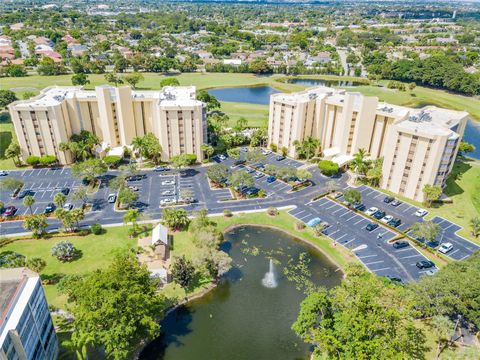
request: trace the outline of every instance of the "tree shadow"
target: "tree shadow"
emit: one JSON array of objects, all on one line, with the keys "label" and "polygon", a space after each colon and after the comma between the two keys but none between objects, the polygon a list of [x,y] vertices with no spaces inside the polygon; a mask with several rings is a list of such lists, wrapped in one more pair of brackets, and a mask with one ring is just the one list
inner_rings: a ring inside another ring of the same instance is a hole
[{"label": "tree shadow", "polygon": [[462,179],[464,173],[471,169],[471,165],[464,161],[460,161],[455,163],[454,167],[450,176],[447,180],[447,185],[444,191],[446,195],[450,197],[464,193],[464,190],[458,185],[458,181]]},{"label": "tree shadow", "polygon": [[12,142],[12,134],[11,132],[3,131],[1,132],[0,133],[0,158],[5,158],[5,152],[8,147]]},{"label": "tree shadow", "polygon": [[54,285],[58,283],[64,276],[65,278],[65,274],[61,273],[54,273],[52,274],[41,274],[40,277],[43,284],[50,285]]}]

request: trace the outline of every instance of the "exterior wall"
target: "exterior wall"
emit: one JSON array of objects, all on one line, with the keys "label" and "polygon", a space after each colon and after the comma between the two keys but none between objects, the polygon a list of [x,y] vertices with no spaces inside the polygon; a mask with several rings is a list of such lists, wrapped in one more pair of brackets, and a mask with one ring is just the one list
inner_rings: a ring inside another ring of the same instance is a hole
[{"label": "exterior wall", "polygon": [[289,156],[296,157],[293,141],[297,140],[301,141],[307,136],[313,136],[320,139],[323,150],[330,149],[329,154],[336,154],[344,156],[352,156],[360,149],[366,149],[371,159],[383,158],[383,177],[381,183],[383,188],[418,201],[423,201],[423,188],[425,184],[444,186],[447,178],[453,167],[458,148],[466,125],[468,114],[464,113],[454,112],[451,119],[439,109],[434,110],[432,117],[439,116],[442,120],[431,119],[409,120],[413,110],[406,108],[394,108],[386,104],[379,108],[377,97],[367,97],[357,93],[329,93],[319,88],[317,99],[307,101],[304,93],[299,93],[297,98],[293,95],[288,97],[281,94],[271,96],[268,135],[268,144],[276,144],[279,151],[283,146],[287,147]]},{"label": "exterior wall", "polygon": [[[194,90],[183,105],[182,100],[174,101],[171,97],[164,101],[159,93],[133,93],[129,87],[114,88],[109,86],[101,86],[90,92],[83,92],[78,88],[65,89],[65,95],[69,90],[73,95],[50,101],[52,105],[42,106],[49,101],[42,100],[42,95],[36,98],[39,102],[19,101],[11,104],[9,108],[23,158],[33,155],[55,155],[63,165],[72,162],[71,153],[59,151],[58,147],[61,142],[68,142],[71,136],[85,130],[91,132],[110,147],[130,145],[134,137],[152,133],[158,137],[163,148],[162,159],[167,160],[172,156],[184,153],[192,153],[197,155],[198,160],[203,160],[203,153],[199,147],[206,142],[207,127],[203,103],[195,101]],[[57,91],[63,95],[62,87]]]},{"label": "exterior wall", "polygon": [[[53,360],[58,358],[58,343],[55,331],[43,290],[39,277],[23,279],[22,289],[17,295],[11,309],[8,317],[0,329],[4,339],[0,345],[0,358],[5,359],[40,359]],[[12,319],[19,320],[13,328],[9,326]]]}]

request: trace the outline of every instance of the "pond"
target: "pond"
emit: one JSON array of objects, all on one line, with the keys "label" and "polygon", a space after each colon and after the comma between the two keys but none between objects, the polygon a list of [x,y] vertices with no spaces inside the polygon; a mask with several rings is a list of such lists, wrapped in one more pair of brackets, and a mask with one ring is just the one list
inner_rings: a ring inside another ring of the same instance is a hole
[{"label": "pond", "polygon": [[476,122],[470,119],[467,123],[464,134],[464,140],[469,143],[473,144],[476,148],[476,152],[465,154],[469,157],[471,157],[476,159],[480,159],[480,122]]},{"label": "pond", "polygon": [[256,87],[243,87],[223,88],[219,88],[208,90],[208,93],[216,97],[219,101],[234,102],[242,102],[247,103],[264,105],[268,105],[270,101],[270,95],[274,94],[279,92],[279,91],[269,86],[258,86]]},{"label": "pond", "polygon": [[[293,269],[293,273],[309,278],[317,285],[332,287],[340,282],[342,274],[324,255],[302,242],[280,231],[254,226],[244,226],[231,231],[225,235],[224,249],[228,251],[233,260],[233,267],[222,279],[217,287],[205,296],[173,311],[161,323],[162,335],[147,346],[141,354],[140,359],[228,359],[232,360],[269,359],[283,360],[308,359],[309,346],[301,341],[290,328],[298,315],[299,305],[304,297],[303,292],[297,289],[296,283],[287,279],[284,269]],[[294,269],[293,264],[306,263],[299,258],[306,259],[310,275]],[[273,259],[273,272],[270,271],[269,260]]]},{"label": "pond", "polygon": [[358,86],[365,85],[364,83],[352,81],[340,80],[330,80],[320,79],[298,78],[294,78],[286,80],[287,83],[290,83],[305,86],[318,86],[335,87],[354,86]]}]

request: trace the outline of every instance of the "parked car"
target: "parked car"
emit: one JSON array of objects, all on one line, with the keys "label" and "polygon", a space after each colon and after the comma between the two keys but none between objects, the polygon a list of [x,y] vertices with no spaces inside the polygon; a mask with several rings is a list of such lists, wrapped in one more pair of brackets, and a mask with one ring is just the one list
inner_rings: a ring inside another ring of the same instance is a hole
[{"label": "parked car", "polygon": [[401,220],[397,218],[394,218],[387,223],[387,224],[391,226],[396,228],[397,227],[401,224]]},{"label": "parked car", "polygon": [[417,262],[416,265],[419,269],[426,269],[430,268],[435,267],[435,264],[431,261],[427,260],[424,260]]},{"label": "parked car", "polygon": [[86,177],[85,176],[82,180],[82,185],[87,186],[90,184],[91,180]]},{"label": "parked car", "polygon": [[367,208],[366,207],[364,204],[361,203],[357,203],[353,205],[353,208],[359,211],[363,211]]},{"label": "parked car", "polygon": [[443,244],[438,248],[438,251],[444,254],[448,253],[449,252],[453,249],[453,244],[448,242]]},{"label": "parked car", "polygon": [[415,216],[420,217],[424,217],[427,213],[428,215],[428,211],[423,209],[419,209],[415,212]]},{"label": "parked car", "polygon": [[379,220],[386,216],[386,213],[384,211],[380,211],[381,210],[377,211],[377,212],[373,214],[373,217],[378,220]]},{"label": "parked car", "polygon": [[384,216],[384,217],[380,219],[380,221],[386,224],[388,224],[392,219],[393,221],[393,216],[389,215],[388,215]]},{"label": "parked car", "polygon": [[222,161],[226,160],[227,157],[225,155],[221,154],[218,156],[218,157],[220,161]]},{"label": "parked car", "polygon": [[403,203],[399,200],[397,199],[394,200],[389,204],[395,207],[399,206],[399,205]]},{"label": "parked car", "polygon": [[377,212],[379,211],[379,209],[375,207],[370,207],[369,209],[365,211],[365,214],[371,216]]},{"label": "parked car", "polygon": [[366,230],[368,231],[372,231],[378,228],[379,225],[375,223],[369,223],[368,225],[367,223]]},{"label": "parked car", "polygon": [[265,156],[266,156],[272,153],[272,151],[267,149],[263,149],[265,150],[262,150],[262,154]]},{"label": "parked car", "polygon": [[170,169],[170,168],[163,166],[158,166],[154,168],[154,171],[157,172],[162,172],[169,171]]},{"label": "parked car", "polygon": [[162,181],[161,184],[161,185],[165,186],[170,185],[175,185],[176,183],[176,181],[174,180],[164,180],[166,181]]},{"label": "parked car", "polygon": [[117,195],[113,193],[112,193],[110,194],[109,194],[107,199],[108,203],[115,203]]},{"label": "parked car", "polygon": [[245,169],[246,172],[251,174],[255,172],[255,169],[248,167]]},{"label": "parked car", "polygon": [[275,176],[268,176],[266,180],[268,182],[266,183],[271,183],[275,182],[276,178]]},{"label": "parked car", "polygon": [[253,175],[255,177],[253,178],[259,179],[263,177],[264,175],[263,173],[257,172]]},{"label": "parked car", "polygon": [[285,159],[286,157],[282,155],[279,155],[275,157],[276,161],[281,161]]},{"label": "parked car", "polygon": [[138,186],[134,186],[132,185],[127,187],[129,188],[129,189],[133,191],[139,191],[139,187]]},{"label": "parked car", "polygon": [[343,195],[342,192],[337,191],[333,193],[332,196],[334,199],[338,199],[339,198]]},{"label": "parked car", "polygon": [[55,212],[56,207],[54,203],[48,203],[44,211],[45,214],[48,214],[53,212],[54,210]]},{"label": "parked car", "polygon": [[246,160],[240,159],[238,161],[237,159],[234,163],[235,166],[241,165],[246,163]]},{"label": "parked car", "polygon": [[404,248],[409,246],[410,244],[406,241],[395,241],[397,242],[393,243],[393,248],[398,249]]},{"label": "parked car", "polygon": [[8,172],[4,170],[0,170],[0,176],[7,176],[8,174]]},{"label": "parked car", "polygon": [[162,196],[171,196],[175,195],[175,191],[173,190],[166,190],[161,192]]},{"label": "parked car", "polygon": [[252,187],[250,188],[249,188],[244,192],[245,194],[250,196],[258,194],[259,190],[258,188]]},{"label": "parked car", "polygon": [[130,182],[137,181],[139,181],[147,177],[146,176],[145,174],[137,174],[139,175],[135,175],[129,176],[125,179]]},{"label": "parked car", "polygon": [[66,203],[63,205],[63,209],[67,211],[69,211],[73,209],[73,204],[71,203]]},{"label": "parked car", "polygon": [[68,188],[63,188],[59,191],[66,196],[70,193],[70,189]]},{"label": "parked car", "polygon": [[22,199],[27,196],[31,196],[35,195],[35,192],[31,190],[24,190],[20,192],[18,196],[19,199]]},{"label": "parked car", "polygon": [[390,202],[394,201],[394,197],[390,196],[386,196],[383,201],[388,204],[388,203],[392,203]]},{"label": "parked car", "polygon": [[175,199],[171,198],[165,198],[167,199],[163,199],[160,201],[160,205],[164,206],[168,205],[172,205],[176,203]]},{"label": "parked car", "polygon": [[4,212],[4,215],[7,217],[14,216],[17,210],[18,209],[14,206],[10,206],[6,207],[6,208]]}]

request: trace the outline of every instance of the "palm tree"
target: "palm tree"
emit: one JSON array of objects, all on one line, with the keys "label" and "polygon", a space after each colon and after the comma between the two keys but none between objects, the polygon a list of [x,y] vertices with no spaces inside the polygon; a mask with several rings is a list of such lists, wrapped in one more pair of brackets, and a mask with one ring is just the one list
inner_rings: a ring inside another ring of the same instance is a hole
[{"label": "palm tree", "polygon": [[35,203],[35,200],[33,196],[27,195],[29,196],[25,196],[23,200],[23,205],[29,208],[31,216],[32,215],[33,215],[32,207]]},{"label": "palm tree", "polygon": [[365,158],[367,155],[366,149],[360,148],[354,155],[354,157],[350,163],[350,167],[355,173],[364,175],[368,170],[368,163]]},{"label": "palm tree", "polygon": [[126,224],[131,223],[134,234],[136,233],[137,227],[137,221],[140,215],[138,209],[131,209],[127,211],[123,218],[124,223]]},{"label": "palm tree", "polygon": [[64,194],[59,192],[54,197],[54,204],[58,206],[59,207],[63,207],[67,199],[65,195]]},{"label": "palm tree", "polygon": [[141,137],[137,136],[132,139],[132,145],[134,150],[137,154],[142,153],[143,145],[143,137]]},{"label": "palm tree", "polygon": [[293,143],[295,147],[296,152],[300,155],[304,156],[307,162],[308,161],[309,161],[311,157],[316,155],[320,147],[320,140],[314,138],[310,136],[308,136],[302,141],[301,142],[297,140]]},{"label": "palm tree", "polygon": [[202,144],[201,147],[201,151],[205,153],[207,156],[207,160],[209,160],[211,155],[213,155],[214,151],[214,148],[210,145],[206,144]]}]

